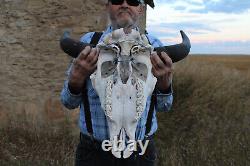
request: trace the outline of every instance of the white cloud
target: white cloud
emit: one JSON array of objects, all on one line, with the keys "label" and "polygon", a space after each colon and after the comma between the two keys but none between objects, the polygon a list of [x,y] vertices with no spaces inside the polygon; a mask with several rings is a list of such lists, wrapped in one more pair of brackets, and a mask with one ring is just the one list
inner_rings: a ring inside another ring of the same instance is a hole
[{"label": "white cloud", "polygon": [[[250,21],[248,21],[250,17],[250,10],[246,10],[245,11],[246,7],[242,7],[242,12],[216,12],[216,10],[211,9],[210,12],[205,12],[201,13],[193,12],[194,9],[208,8],[203,0],[169,0],[167,1],[157,0],[155,10],[148,8],[147,17],[148,15],[147,24],[147,30],[157,37],[159,37],[165,44],[177,42],[181,39],[180,38],[178,32],[181,28],[188,34],[190,38],[192,43],[195,43],[194,47],[199,46],[201,48],[199,44],[210,43],[221,43],[232,42],[230,43],[239,42],[243,42],[250,41]],[[211,3],[224,4],[226,0],[207,0]],[[203,48],[209,49],[209,47],[204,47],[199,51],[204,52],[210,51]],[[242,0],[238,6],[242,6],[247,1]],[[229,0],[228,3],[232,2],[232,4],[228,4],[229,6],[233,4],[237,2],[233,0]],[[242,45],[242,49],[247,50],[250,55],[250,50],[246,48],[244,44],[244,48]],[[222,47],[225,48],[230,46],[226,45]],[[237,46],[237,50],[239,50],[240,46]],[[231,48],[227,48],[225,52],[230,49]],[[223,11],[228,11],[226,10],[220,10]]]}]

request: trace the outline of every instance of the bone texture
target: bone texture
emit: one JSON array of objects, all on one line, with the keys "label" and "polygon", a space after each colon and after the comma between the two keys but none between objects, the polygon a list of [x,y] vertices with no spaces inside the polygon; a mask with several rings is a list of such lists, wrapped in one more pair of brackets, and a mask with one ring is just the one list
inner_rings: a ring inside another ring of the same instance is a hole
[{"label": "bone texture", "polygon": [[[139,31],[133,30],[129,34],[125,34],[123,29],[118,29],[105,36],[103,42],[102,42],[96,46],[100,48],[100,53],[97,65],[97,70],[90,76],[94,88],[98,94],[100,99],[102,108],[107,118],[111,143],[116,138],[123,142],[127,142],[131,140],[135,140],[135,136],[136,128],[143,112],[145,110],[147,98],[151,95],[155,86],[157,79],[151,74],[152,65],[150,60],[150,56],[153,48],[149,43],[145,35],[140,35]],[[132,153],[126,146],[120,151],[115,151],[113,147],[112,151],[113,155],[118,158],[128,158]]]}]

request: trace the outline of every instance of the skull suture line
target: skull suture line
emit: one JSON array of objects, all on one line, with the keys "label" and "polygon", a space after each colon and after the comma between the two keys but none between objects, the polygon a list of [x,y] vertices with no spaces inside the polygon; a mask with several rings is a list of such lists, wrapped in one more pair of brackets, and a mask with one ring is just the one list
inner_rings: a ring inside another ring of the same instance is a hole
[{"label": "skull suture line", "polygon": [[[96,46],[100,48],[100,53],[97,65],[97,70],[90,77],[94,88],[98,94],[101,102],[101,106],[103,109],[107,118],[111,142],[117,137],[122,142],[127,142],[131,140],[135,140],[135,134],[137,125],[143,111],[145,110],[147,97],[152,94],[157,80],[151,72],[152,66],[150,59],[150,55],[153,49],[153,47],[149,44],[146,35],[140,35],[139,31],[133,30],[126,35],[123,29],[118,29],[105,36],[104,41]],[[128,158],[133,153],[129,148],[125,146],[123,153],[119,151],[115,151],[113,146],[112,151],[113,155],[119,158]]]}]

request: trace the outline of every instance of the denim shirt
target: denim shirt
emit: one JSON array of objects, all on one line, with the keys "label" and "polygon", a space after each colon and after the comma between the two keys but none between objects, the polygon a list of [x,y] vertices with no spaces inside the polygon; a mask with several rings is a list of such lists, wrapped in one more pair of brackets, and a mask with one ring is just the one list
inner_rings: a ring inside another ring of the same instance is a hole
[{"label": "denim shirt", "polygon": [[[109,139],[109,132],[106,117],[103,110],[102,111],[100,100],[98,96],[96,91],[94,90],[90,79],[88,78],[86,82],[87,89],[89,102],[92,121],[93,134],[95,139],[101,141]],[[83,134],[88,134],[85,121],[85,116],[83,102],[83,98],[82,94],[75,95],[70,92],[68,85],[68,78],[64,81],[64,86],[61,92],[61,100],[65,107],[69,109],[74,109],[80,106],[80,110],[79,125],[80,129]],[[172,90],[172,86],[167,94],[160,93],[158,90],[157,95],[157,103],[155,107],[156,110],[153,115],[152,122],[152,126],[149,135],[151,135],[156,132],[158,126],[157,125],[156,111],[169,111],[172,105],[173,99]],[[145,136],[147,116],[149,110],[151,95],[147,100],[146,107],[140,119],[139,119],[135,135],[136,140],[143,140]],[[80,40],[81,41],[89,44],[95,32],[90,32],[81,37]],[[151,44],[155,47],[163,46],[161,42],[157,39],[147,34],[147,36]],[[103,33],[103,34],[99,41],[100,42],[102,41],[104,36],[112,31],[112,27],[108,27]],[[71,65],[66,74],[68,75],[71,69]]]}]

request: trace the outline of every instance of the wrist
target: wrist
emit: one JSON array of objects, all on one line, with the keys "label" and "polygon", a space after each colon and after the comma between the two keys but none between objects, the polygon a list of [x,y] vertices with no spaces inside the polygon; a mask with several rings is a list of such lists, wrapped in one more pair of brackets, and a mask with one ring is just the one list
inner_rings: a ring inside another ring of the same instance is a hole
[{"label": "wrist", "polygon": [[171,83],[172,81],[171,76],[170,78],[166,78],[158,79],[157,82],[157,88],[160,92],[164,93],[169,92],[169,89],[171,89]]},{"label": "wrist", "polygon": [[69,82],[68,83],[68,87],[71,94],[75,95],[79,95],[82,91],[83,86],[78,86],[73,84]]},{"label": "wrist", "polygon": [[170,85],[172,84],[167,84],[167,86],[165,82],[165,85],[161,85],[157,84],[157,88],[161,93],[165,93],[168,92],[171,86]]},{"label": "wrist", "polygon": [[75,95],[77,95],[81,93],[82,92],[85,80],[85,78],[79,79],[70,78],[68,83],[68,87],[70,92],[71,93]]}]

